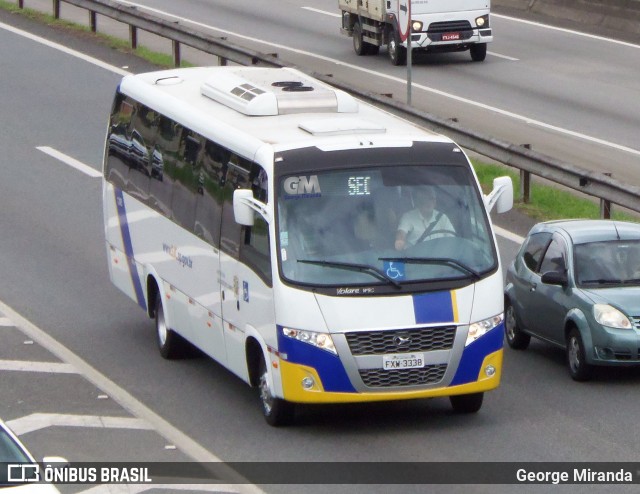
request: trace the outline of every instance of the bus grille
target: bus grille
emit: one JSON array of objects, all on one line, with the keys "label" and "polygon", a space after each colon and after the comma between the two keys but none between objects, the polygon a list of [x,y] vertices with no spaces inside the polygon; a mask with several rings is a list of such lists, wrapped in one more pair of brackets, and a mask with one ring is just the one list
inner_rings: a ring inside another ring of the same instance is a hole
[{"label": "bus grille", "polygon": [[447,369],[447,364],[438,364],[416,369],[393,370],[373,369],[360,369],[360,375],[364,383],[367,387],[378,388],[405,386],[413,386],[437,383],[441,381]]},{"label": "bus grille", "polygon": [[346,337],[351,351],[354,356],[369,355],[379,355],[410,352],[421,352],[437,350],[447,350],[452,348],[456,332],[456,326],[447,326],[445,327],[434,327],[406,330],[371,331],[346,333]]}]

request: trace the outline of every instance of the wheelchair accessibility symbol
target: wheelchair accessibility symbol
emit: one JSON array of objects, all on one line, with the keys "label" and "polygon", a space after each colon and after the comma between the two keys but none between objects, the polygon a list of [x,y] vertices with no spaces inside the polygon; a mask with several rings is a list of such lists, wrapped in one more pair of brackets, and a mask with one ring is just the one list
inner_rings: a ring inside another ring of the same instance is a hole
[{"label": "wheelchair accessibility symbol", "polygon": [[405,267],[404,263],[395,261],[384,261],[384,269],[385,273],[390,279],[397,280],[401,280],[405,279]]}]

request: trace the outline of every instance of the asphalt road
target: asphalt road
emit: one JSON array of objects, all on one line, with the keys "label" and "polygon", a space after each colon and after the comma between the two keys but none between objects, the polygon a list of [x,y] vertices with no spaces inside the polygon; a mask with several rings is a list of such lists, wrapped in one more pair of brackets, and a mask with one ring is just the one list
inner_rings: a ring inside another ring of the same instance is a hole
[{"label": "asphalt road", "polygon": [[[0,300],[15,312],[18,326],[24,317],[125,392],[117,404],[97,398],[105,393],[70,375],[54,385],[47,382],[52,376],[15,377],[16,371],[1,370],[0,392],[3,396],[0,415],[10,420],[32,413],[71,413],[136,418],[139,412],[159,435],[144,430],[121,437],[114,433],[106,440],[54,428],[24,434],[25,441],[38,447],[37,455],[56,453],[73,461],[119,457],[120,451],[132,451],[155,459],[165,453],[218,458],[229,461],[527,461],[640,461],[635,437],[638,371],[602,371],[593,383],[575,384],[564,369],[562,353],[535,342],[525,354],[506,350],[503,385],[486,397],[482,412],[473,416],[454,416],[446,399],[398,403],[302,408],[296,427],[277,429],[267,426],[261,416],[255,391],[213,362],[203,358],[169,362],[158,357],[151,321],[108,281],[102,222],[100,180],[68,166],[37,148],[49,146],[97,170],[100,166],[107,115],[119,74],[0,28],[0,55],[2,59],[0,113],[3,122],[0,133]],[[13,328],[11,319],[0,334],[0,359],[56,360],[39,345],[24,345],[21,332]],[[480,486],[434,486],[428,492],[545,492],[548,487]],[[317,486],[305,486],[304,492],[389,492],[389,486]],[[135,67],[137,62],[109,50],[95,50],[111,63]],[[500,246],[504,263],[510,261],[518,244],[501,237]],[[602,492],[602,486],[560,486],[554,492]],[[262,486],[266,492],[301,492],[296,486]],[[397,492],[425,492],[425,486],[402,485]],[[175,439],[176,450],[164,450],[169,435]],[[517,220],[509,229],[527,229]],[[47,38],[58,38],[60,33],[46,31]],[[631,488],[619,487],[614,492],[633,492]]]}]

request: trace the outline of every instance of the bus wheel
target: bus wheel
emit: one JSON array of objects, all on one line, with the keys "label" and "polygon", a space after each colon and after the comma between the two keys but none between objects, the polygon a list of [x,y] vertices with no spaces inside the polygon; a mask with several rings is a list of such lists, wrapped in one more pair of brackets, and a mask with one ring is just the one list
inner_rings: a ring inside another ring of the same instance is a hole
[{"label": "bus wheel", "polygon": [[487,45],[485,42],[480,44],[475,44],[471,46],[470,51],[472,61],[476,62],[480,62],[485,60],[487,52]]},{"label": "bus wheel", "polygon": [[293,421],[295,409],[293,404],[282,399],[275,397],[271,387],[267,368],[263,357],[261,358],[259,374],[259,379],[258,388],[264,417],[268,424],[272,426],[281,426],[290,425]]},{"label": "bus wheel", "polygon": [[187,352],[187,342],[179,335],[167,327],[165,319],[163,306],[160,298],[158,295],[156,302],[155,314],[156,332],[158,344],[161,356],[166,359],[176,359],[184,357]]},{"label": "bus wheel", "polygon": [[479,411],[482,405],[484,393],[480,391],[479,393],[475,393],[463,395],[456,395],[448,397],[455,412],[462,413],[475,413]]}]

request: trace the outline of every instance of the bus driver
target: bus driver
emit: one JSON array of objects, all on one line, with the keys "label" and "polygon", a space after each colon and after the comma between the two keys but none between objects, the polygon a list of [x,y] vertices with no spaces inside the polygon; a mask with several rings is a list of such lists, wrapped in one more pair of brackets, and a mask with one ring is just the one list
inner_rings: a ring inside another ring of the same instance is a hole
[{"label": "bus driver", "polygon": [[420,187],[414,197],[416,208],[406,212],[401,216],[396,234],[395,245],[396,250],[402,250],[421,242],[428,238],[435,238],[446,235],[455,235],[455,230],[448,217],[443,213],[435,209],[436,199],[435,192],[431,186]]}]

